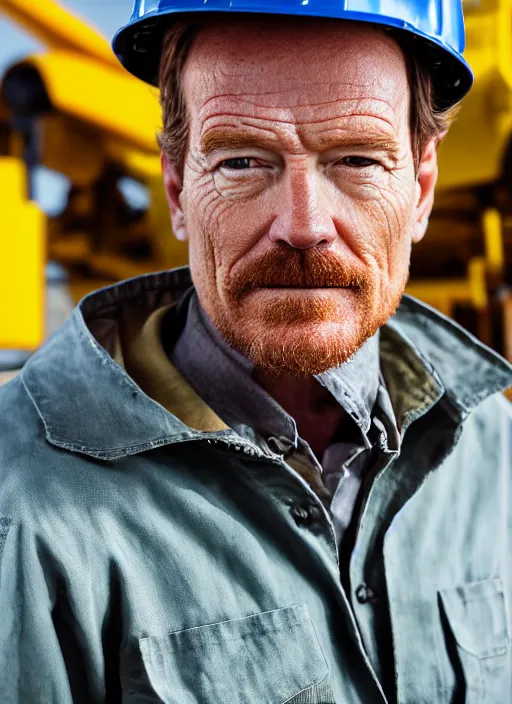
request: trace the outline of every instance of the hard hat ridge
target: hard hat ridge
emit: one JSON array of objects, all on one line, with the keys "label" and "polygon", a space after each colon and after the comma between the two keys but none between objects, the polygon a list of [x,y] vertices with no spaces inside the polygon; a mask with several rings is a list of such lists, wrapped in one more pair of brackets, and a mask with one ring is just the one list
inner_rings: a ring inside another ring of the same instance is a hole
[{"label": "hard hat ridge", "polygon": [[440,109],[448,108],[460,101],[469,90],[473,82],[472,71],[462,55],[465,43],[464,23],[461,0],[411,0],[399,2],[395,0],[134,0],[133,12],[129,23],[117,32],[113,40],[114,52],[126,69],[139,78],[156,86],[163,37],[175,18],[183,14],[202,13],[243,13],[311,17],[321,17],[372,23],[399,33],[402,41],[421,57],[432,75],[436,106]]}]

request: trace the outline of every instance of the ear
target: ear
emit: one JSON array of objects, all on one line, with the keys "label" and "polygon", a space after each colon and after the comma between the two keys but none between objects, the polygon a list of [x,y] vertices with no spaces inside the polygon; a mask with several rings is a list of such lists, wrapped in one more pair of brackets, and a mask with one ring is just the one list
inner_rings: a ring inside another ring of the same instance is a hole
[{"label": "ear", "polygon": [[413,234],[412,239],[414,243],[418,243],[422,239],[426,232],[431,211],[433,206],[434,196],[434,191],[437,179],[438,172],[437,157],[437,147],[441,137],[435,136],[427,144],[424,149],[418,169],[416,183],[416,206],[415,210]]},{"label": "ear", "polygon": [[163,153],[161,158],[164,186],[171,217],[172,228],[175,236],[179,241],[187,241],[187,234],[185,224],[185,219],[181,203],[181,196],[183,188],[182,178],[175,167]]}]

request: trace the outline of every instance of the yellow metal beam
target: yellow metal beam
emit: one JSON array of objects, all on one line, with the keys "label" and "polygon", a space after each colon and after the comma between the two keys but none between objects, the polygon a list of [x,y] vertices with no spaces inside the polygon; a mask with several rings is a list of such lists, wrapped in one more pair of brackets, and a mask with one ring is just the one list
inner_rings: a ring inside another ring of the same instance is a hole
[{"label": "yellow metal beam", "polygon": [[465,57],[475,73],[475,85],[463,102],[458,118],[439,147],[439,171],[438,192],[450,189],[471,188],[493,182],[501,177],[504,155],[510,144],[512,122],[512,0],[477,0],[465,4],[466,48]]},{"label": "yellow metal beam", "polygon": [[430,305],[449,317],[453,316],[453,306],[458,303],[472,303],[472,293],[469,280],[465,279],[434,279],[430,280],[426,279],[412,279],[407,286],[407,293],[421,300]]},{"label": "yellow metal beam", "polygon": [[51,49],[78,53],[95,59],[120,72],[124,71],[112,51],[109,42],[102,36],[100,32],[53,0],[0,0],[0,14],[5,13],[11,19]]},{"label": "yellow metal beam", "polygon": [[28,201],[26,197],[26,171],[23,163],[14,158],[0,158],[0,171],[2,224],[0,231],[0,302],[0,348],[11,349],[35,350],[43,341],[45,322],[45,279],[44,275],[46,259],[45,234],[46,219],[36,204]]},{"label": "yellow metal beam", "polygon": [[40,73],[52,105],[58,111],[71,116],[96,128],[104,134],[114,136],[122,141],[124,148],[140,149],[154,155],[159,153],[156,137],[161,121],[158,91],[135,79],[126,72],[122,74],[116,71],[109,70],[97,62],[91,61],[88,57],[66,52],[53,51],[46,54],[30,56],[18,65],[31,65]]},{"label": "yellow metal beam", "polygon": [[482,219],[482,226],[484,237],[485,253],[486,265],[488,272],[492,275],[500,274],[503,270],[505,262],[502,219],[501,215],[496,208],[488,208],[483,212]]}]

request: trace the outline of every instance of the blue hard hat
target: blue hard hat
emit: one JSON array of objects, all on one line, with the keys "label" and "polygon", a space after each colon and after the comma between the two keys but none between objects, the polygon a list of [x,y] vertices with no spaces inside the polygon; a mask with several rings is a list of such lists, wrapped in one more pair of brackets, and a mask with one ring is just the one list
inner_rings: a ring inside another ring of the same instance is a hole
[{"label": "blue hard hat", "polygon": [[173,18],[182,14],[211,12],[220,13],[247,13],[334,18],[379,24],[394,31],[410,42],[411,50],[421,56],[432,74],[436,105],[440,108],[447,108],[459,102],[473,85],[473,73],[462,55],[465,44],[464,24],[461,0],[134,0],[134,9],[129,23],[117,32],[113,40],[113,50],[124,67],[135,76],[153,85],[157,85],[162,41],[166,31],[172,24]]}]

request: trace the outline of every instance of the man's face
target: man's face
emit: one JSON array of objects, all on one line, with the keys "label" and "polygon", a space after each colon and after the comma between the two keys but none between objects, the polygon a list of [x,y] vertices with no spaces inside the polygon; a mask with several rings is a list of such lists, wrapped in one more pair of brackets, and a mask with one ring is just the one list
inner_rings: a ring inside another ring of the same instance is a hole
[{"label": "man's face", "polygon": [[183,82],[190,122],[190,136],[182,181],[164,158],[164,175],[175,227],[187,230],[191,272],[201,304],[220,332],[232,345],[266,371],[311,375],[342,364],[394,313],[406,286],[412,239],[422,236],[435,182],[435,147],[420,168],[418,179],[414,167],[409,126],[410,93],[404,56],[394,41],[372,27],[333,21],[262,20],[248,17],[234,22],[216,22],[200,32],[186,63]]}]

